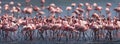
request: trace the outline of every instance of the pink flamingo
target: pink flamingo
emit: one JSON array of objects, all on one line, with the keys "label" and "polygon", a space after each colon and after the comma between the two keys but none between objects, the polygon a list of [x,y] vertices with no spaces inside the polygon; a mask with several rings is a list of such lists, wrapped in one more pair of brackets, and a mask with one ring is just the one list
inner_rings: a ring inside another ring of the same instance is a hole
[{"label": "pink flamingo", "polygon": [[114,10],[116,11],[116,14],[117,12],[120,20],[120,12],[119,14],[120,10],[120,5],[119,7],[120,3],[118,6],[118,8],[117,6]]},{"label": "pink flamingo", "polygon": [[[73,30],[76,28],[74,27],[70,25],[69,25],[67,21],[63,21],[63,27],[62,27],[64,32],[65,31],[66,31],[71,33],[76,30]],[[66,32],[66,40],[69,40],[67,39],[72,37],[72,34],[68,34],[70,35],[68,37]]]},{"label": "pink flamingo", "polygon": [[41,0],[41,6],[43,10],[44,8],[45,0]]},{"label": "pink flamingo", "polygon": [[101,16],[101,13],[102,7],[100,6],[98,6],[94,9],[98,11]]},{"label": "pink flamingo", "polygon": [[[23,12],[27,14],[32,14],[33,10],[31,7],[25,7],[23,10]],[[27,15],[29,16],[31,15]]]},{"label": "pink flamingo", "polygon": [[90,16],[90,11],[92,10],[92,6],[88,3],[85,3],[86,9],[87,9],[86,12],[87,10],[86,14],[86,18],[89,18]]},{"label": "pink flamingo", "polygon": [[106,6],[107,6],[106,9],[106,13],[108,17],[111,17],[110,7],[113,5],[111,3],[107,3]]},{"label": "pink flamingo", "polygon": [[107,24],[104,26],[105,28],[108,32],[107,34],[106,32],[106,38],[109,38],[107,39],[112,40],[112,35],[111,31],[114,30],[115,30],[115,28],[113,24],[113,22],[111,22],[110,18],[107,18]]},{"label": "pink flamingo", "polygon": [[[28,33],[27,39],[29,37],[30,40],[33,40],[32,34],[33,36],[33,30],[37,29],[35,28],[37,27],[33,24],[28,24],[24,26],[23,27],[23,33],[24,35],[24,32],[26,36]],[[26,32],[27,33],[25,33],[25,32]]]}]

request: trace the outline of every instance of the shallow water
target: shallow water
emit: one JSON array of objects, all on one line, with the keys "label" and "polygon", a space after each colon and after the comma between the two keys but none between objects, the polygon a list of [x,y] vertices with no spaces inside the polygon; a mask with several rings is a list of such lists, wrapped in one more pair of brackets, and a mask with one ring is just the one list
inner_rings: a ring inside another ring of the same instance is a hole
[{"label": "shallow water", "polygon": [[119,43],[120,40],[117,41],[52,41],[40,40],[36,40],[32,41],[19,41],[7,42],[1,42],[0,44],[120,44],[120,41]]}]

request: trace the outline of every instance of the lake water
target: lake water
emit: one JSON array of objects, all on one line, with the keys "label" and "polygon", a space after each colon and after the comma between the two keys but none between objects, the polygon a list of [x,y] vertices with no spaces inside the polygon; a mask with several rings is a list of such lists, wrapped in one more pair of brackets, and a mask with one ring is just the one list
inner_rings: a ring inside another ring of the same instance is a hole
[{"label": "lake water", "polygon": [[[102,14],[105,15],[105,11],[104,11],[106,6],[106,4],[108,2],[112,3],[113,5],[112,4],[111,11],[112,11],[112,16],[116,16],[116,14],[115,11],[112,10],[118,5],[118,3],[120,2],[120,0],[46,0],[45,6],[48,6],[49,4],[54,3],[58,6],[62,7],[63,10],[63,12],[61,13],[61,16],[63,16],[67,14],[67,11],[65,10],[66,6],[70,6],[72,2],[73,3],[73,2],[77,4],[79,4],[79,3],[85,3],[88,2],[88,3],[93,4],[93,3],[97,3],[99,5],[103,7]],[[120,39],[116,40],[116,41],[47,41],[47,40],[33,40],[33,41],[28,41],[26,40],[26,41],[3,41],[3,42],[0,42],[0,44],[120,44]],[[40,0],[31,0],[31,2],[30,2],[32,5],[37,5],[40,6]],[[16,4],[18,2],[22,3],[23,6],[22,6],[22,9],[24,6],[25,5],[25,1],[24,0],[14,0]],[[3,6],[6,3],[10,2],[10,0],[2,0],[3,3],[0,5]],[[49,15],[49,14],[47,10],[44,10],[45,11],[45,15]],[[3,11],[1,15],[5,13]],[[33,16],[35,13],[33,13]],[[92,14],[92,12],[90,14]],[[4,11],[4,10],[3,10]],[[70,13],[71,14],[71,13]]]}]

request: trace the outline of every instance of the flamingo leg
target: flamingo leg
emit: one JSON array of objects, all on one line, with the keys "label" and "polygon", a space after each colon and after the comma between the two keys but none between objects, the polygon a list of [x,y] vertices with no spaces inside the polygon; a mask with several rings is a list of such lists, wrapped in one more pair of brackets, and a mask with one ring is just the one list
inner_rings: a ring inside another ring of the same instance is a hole
[{"label": "flamingo leg", "polygon": [[8,31],[5,31],[5,39],[7,40],[8,35]]},{"label": "flamingo leg", "polygon": [[115,31],[115,35],[117,39],[118,37],[118,31],[120,30],[116,29]]},{"label": "flamingo leg", "polygon": [[83,33],[83,37],[82,37],[84,41],[85,39],[85,32],[81,32]]},{"label": "flamingo leg", "polygon": [[53,30],[53,39],[55,39],[57,31],[58,30]]},{"label": "flamingo leg", "polygon": [[69,39],[68,32],[66,32],[65,36],[66,34],[66,41],[70,40]]},{"label": "flamingo leg", "polygon": [[43,31],[39,31],[39,33],[42,39],[44,40]]},{"label": "flamingo leg", "polygon": [[98,32],[94,31],[94,40],[98,39],[97,38],[97,33]]},{"label": "flamingo leg", "polygon": [[77,32],[77,36],[76,34],[77,38],[76,36],[78,42],[79,39],[80,41],[81,33],[82,32]]},{"label": "flamingo leg", "polygon": [[33,40],[32,33],[31,29],[29,33],[30,39],[31,40]]},{"label": "flamingo leg", "polygon": [[112,39],[111,31],[109,29],[107,33],[106,32],[106,37],[105,38],[109,40],[113,40]]},{"label": "flamingo leg", "polygon": [[109,36],[110,38],[108,39],[112,40],[112,35],[111,31],[107,31],[109,32]]}]

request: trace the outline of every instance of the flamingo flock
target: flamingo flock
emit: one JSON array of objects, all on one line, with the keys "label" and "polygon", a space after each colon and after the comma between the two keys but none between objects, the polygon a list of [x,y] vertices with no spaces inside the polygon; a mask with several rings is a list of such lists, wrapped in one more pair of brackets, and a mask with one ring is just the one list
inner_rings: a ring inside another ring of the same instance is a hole
[{"label": "flamingo flock", "polygon": [[[112,14],[110,10],[112,5],[111,3],[107,3],[106,6],[105,10],[107,18],[104,14],[103,16],[102,13],[103,7],[98,5],[97,3],[93,3],[93,5],[89,3],[84,3],[86,4],[80,3],[81,4],[72,3],[71,6],[67,6],[66,8],[67,14],[62,14],[60,13],[64,12],[62,8],[58,6],[53,3],[47,6],[45,6],[45,0],[41,0],[41,6],[39,7],[40,6],[30,4],[30,0],[26,0],[26,6],[23,8],[21,8],[22,4],[21,3],[17,3],[17,5],[13,5],[16,3],[13,1],[12,1],[9,3],[4,5],[3,8],[0,5],[0,9],[1,13],[4,12],[4,14],[0,16],[0,40],[33,40],[37,39],[48,40],[112,40],[120,37],[119,33],[120,35],[119,31],[120,27],[120,4],[114,9],[113,9],[117,14],[117,16],[113,16],[112,18]],[[49,16],[45,16],[45,14],[44,10],[48,10]],[[36,13],[36,15],[35,16],[31,16],[34,15],[31,13]],[[61,17],[61,15],[66,15],[63,17]],[[0,4],[2,4],[2,1],[0,1]],[[5,11],[1,11],[1,9],[5,9],[3,10]],[[72,14],[69,12],[72,11]],[[90,11],[94,11],[93,13]],[[91,13],[93,14],[90,14]]]}]

